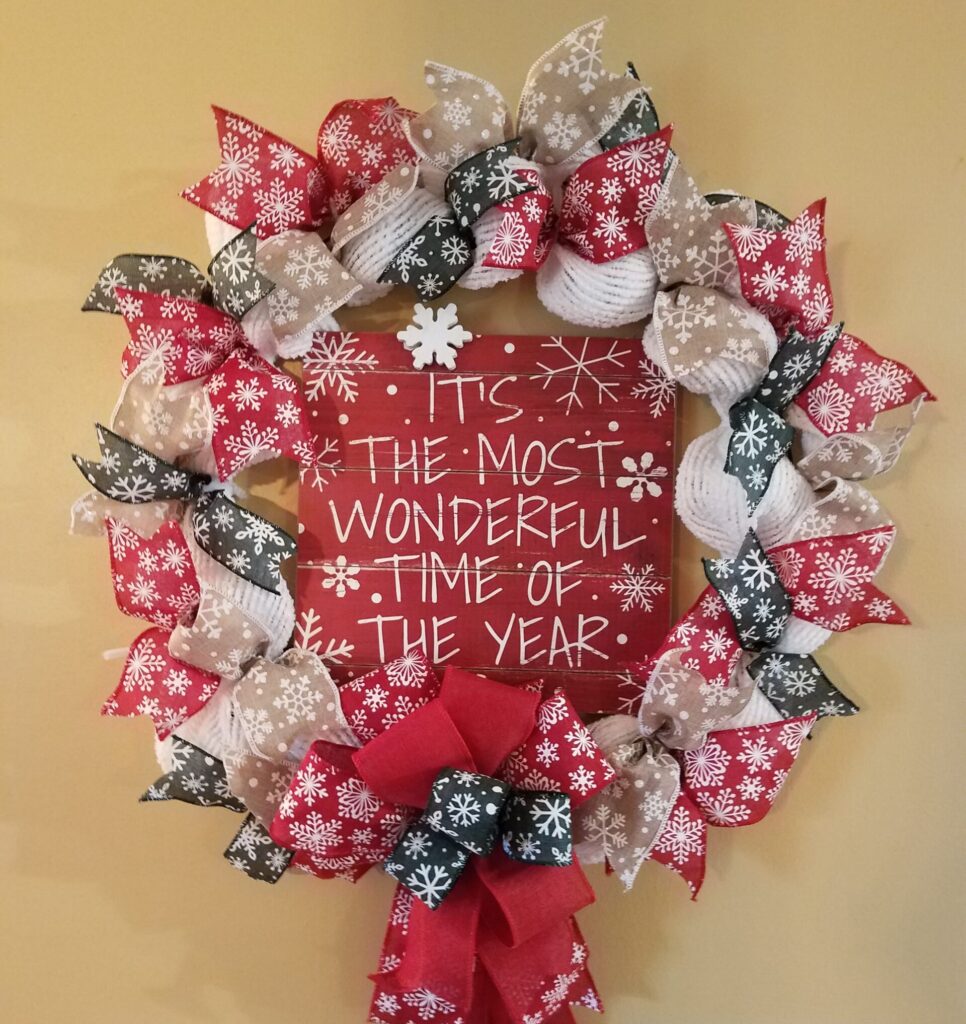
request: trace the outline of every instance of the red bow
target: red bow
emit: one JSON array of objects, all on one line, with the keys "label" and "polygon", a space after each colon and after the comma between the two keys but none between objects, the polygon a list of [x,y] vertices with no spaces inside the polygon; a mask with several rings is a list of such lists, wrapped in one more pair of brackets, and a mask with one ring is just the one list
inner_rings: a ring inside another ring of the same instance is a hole
[{"label": "red bow", "polygon": [[[541,703],[535,691],[513,687],[449,668],[439,686],[426,666],[420,666],[411,691],[414,710],[389,723],[357,750],[317,741],[306,756],[270,829],[277,842],[300,851],[295,859],[320,873],[359,876],[373,863],[388,857],[404,824],[425,804],[435,778],[444,767],[503,777],[516,786],[529,777],[522,771],[537,734],[574,736],[568,745],[556,744],[553,781],[576,805],[611,781],[613,773],[562,693]],[[473,857],[445,902],[432,911],[400,885],[395,896],[374,993],[373,1019],[409,1022],[489,1019],[522,1022],[527,1016],[567,1020],[571,1004],[599,1005],[586,964],[586,948],[572,915],[593,901],[592,890],[579,865],[537,868],[512,860],[499,849],[485,857]],[[400,669],[397,661],[367,678],[366,693],[382,690],[388,704],[398,700]],[[598,767],[592,790],[584,782],[588,757]],[[342,691],[351,705],[355,690]]]},{"label": "red bow", "polygon": [[523,169],[519,173],[538,186],[536,191],[519,195],[500,207],[505,213],[483,265],[509,269],[536,270],[542,265],[555,239],[593,264],[607,263],[647,246],[644,223],[657,200],[668,155],[673,125],[645,137],[630,140],[586,160],[570,175],[564,186],[559,219],[553,208],[552,197],[535,169]]}]

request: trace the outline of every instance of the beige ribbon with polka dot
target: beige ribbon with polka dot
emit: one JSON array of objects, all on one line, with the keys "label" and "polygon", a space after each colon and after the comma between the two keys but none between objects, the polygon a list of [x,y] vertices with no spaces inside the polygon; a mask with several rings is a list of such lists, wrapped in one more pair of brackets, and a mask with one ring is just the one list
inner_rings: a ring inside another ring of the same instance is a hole
[{"label": "beige ribbon with polka dot", "polygon": [[251,747],[259,756],[273,760],[301,760],[311,743],[317,739],[357,747],[358,743],[343,714],[337,688],[321,659],[315,653],[299,648],[290,648],[276,662],[257,657],[236,685],[233,695],[234,708]]}]

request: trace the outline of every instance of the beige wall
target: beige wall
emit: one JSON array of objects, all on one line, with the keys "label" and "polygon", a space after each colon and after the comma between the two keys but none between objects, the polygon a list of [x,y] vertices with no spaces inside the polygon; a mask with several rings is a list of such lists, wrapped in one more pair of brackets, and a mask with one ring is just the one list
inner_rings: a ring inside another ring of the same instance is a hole
[{"label": "beige wall", "polygon": [[[0,1020],[14,1024],[60,1020],[88,1024],[249,1024],[276,1019],[361,1022],[392,885],[376,876],[356,887],[291,876],[274,888],[249,882],[220,860],[235,819],[178,806],[138,807],[136,794],[154,776],[149,723],[99,719],[98,707],[120,670],[98,653],[127,643],[138,627],[113,609],[104,543],[66,538],[66,508],[82,484],[66,453],[94,449],[90,422],[111,412],[123,326],[110,318],[77,313],[86,289],[106,258],[129,249],[177,253],[206,262],[201,216],[176,193],[212,165],[211,100],[236,108],[311,149],[321,115],[339,98],[394,93],[406,103],[426,105],[419,67],[428,56],[475,70],[514,96],[530,62],[563,32],[609,7],[611,58],[634,58],[664,118],[676,122],[675,146],[703,186],[734,186],[794,212],[819,195],[829,196],[830,264],[840,312],[855,332],[916,368],[944,401],[928,409],[897,470],[874,485],[902,530],[882,581],[915,621],[908,629],[868,627],[829,643],[822,662],[866,710],[855,720],[823,724],[773,816],[754,829],[714,832],[706,888],[694,906],[679,879],[650,865],[630,897],[602,883],[598,904],[582,915],[611,1023],[659,1020],[664,1024],[944,1024],[962,1017],[962,759],[964,430],[963,231],[963,3],[792,2],[365,2],[9,3],[3,23],[2,270],[4,501],[0,603],[4,648],[0,833],[4,887],[0,952]],[[536,332],[551,326],[527,283],[461,302],[469,326]],[[681,537],[676,583],[679,609],[696,593],[698,548]],[[294,504],[294,485],[263,472],[258,489]],[[704,428],[706,412],[689,400],[683,407],[686,435]],[[402,303],[357,318],[356,324],[396,323]]]}]

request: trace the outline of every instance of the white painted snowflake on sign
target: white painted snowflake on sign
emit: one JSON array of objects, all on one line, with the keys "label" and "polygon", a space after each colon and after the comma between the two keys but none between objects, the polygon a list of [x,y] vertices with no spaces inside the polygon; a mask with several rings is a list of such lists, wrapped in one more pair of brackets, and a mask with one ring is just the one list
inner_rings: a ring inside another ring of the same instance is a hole
[{"label": "white painted snowflake on sign", "polygon": [[293,446],[293,453],[299,462],[299,477],[302,484],[321,490],[336,477],[336,472],[342,461],[339,452],[339,444],[335,439],[316,437],[314,448],[304,442]]},{"label": "white painted snowflake on sign", "polygon": [[346,640],[337,640],[333,638],[323,641],[322,634],[321,616],[311,607],[299,613],[295,629],[295,645],[318,655],[323,661],[338,664],[351,656],[354,646]]},{"label": "white painted snowflake on sign", "polygon": [[637,398],[649,403],[649,410],[652,417],[656,418],[663,414],[665,410],[674,405],[676,393],[676,385],[674,381],[666,376],[653,364],[648,361],[640,360],[638,366],[642,375],[642,379],[634,385],[631,391],[632,397]]},{"label": "white painted snowflake on sign", "polygon": [[665,592],[665,583],[654,576],[655,570],[653,565],[636,568],[630,564],[623,564],[622,575],[610,584],[610,590],[621,597],[621,610],[626,612],[637,607],[647,612],[653,611],[653,598]]},{"label": "white painted snowflake on sign", "polygon": [[459,324],[456,306],[453,302],[435,311],[417,302],[414,307],[413,323],[397,334],[405,349],[413,354],[413,366],[418,370],[435,363],[450,370],[456,369],[456,352],[467,342],[472,340],[473,335]]},{"label": "white painted snowflake on sign", "polygon": [[642,500],[645,492],[652,497],[659,497],[662,493],[662,486],[653,478],[664,478],[668,476],[668,469],[664,466],[654,466],[654,453],[644,452],[636,462],[631,456],[624,456],[621,462],[622,467],[628,475],[618,477],[615,484],[619,488],[628,488],[631,501],[638,502]]},{"label": "white painted snowflake on sign", "polygon": [[310,349],[303,358],[303,366],[306,395],[310,402],[330,394],[339,399],[353,403],[358,395],[359,385],[358,376],[379,366],[377,358],[358,347],[358,338],[351,333],[325,334],[316,336]]},{"label": "white painted snowflake on sign", "polygon": [[[552,385],[562,385],[564,389],[556,401],[566,403],[565,411],[568,416],[575,405],[580,409],[585,408],[585,402],[595,398],[598,407],[608,401],[617,402],[621,380],[613,378],[618,371],[625,370],[624,358],[630,354],[630,348],[621,349],[622,341],[612,340],[606,352],[596,355],[599,350],[593,343],[596,339],[585,338],[581,341],[554,336],[550,341],[542,343],[541,348],[551,350],[545,361],[538,361],[537,365],[543,372],[532,376],[531,380],[542,381],[545,391]],[[575,341],[578,348],[570,347]]]}]

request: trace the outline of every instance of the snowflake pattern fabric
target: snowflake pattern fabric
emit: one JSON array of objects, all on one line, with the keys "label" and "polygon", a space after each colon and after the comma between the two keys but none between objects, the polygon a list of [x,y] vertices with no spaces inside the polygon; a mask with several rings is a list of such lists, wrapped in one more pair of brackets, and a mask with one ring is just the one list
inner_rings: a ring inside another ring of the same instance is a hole
[{"label": "snowflake pattern fabric", "polygon": [[253,225],[229,240],[213,257],[207,270],[211,281],[212,300],[217,307],[238,320],[272,291],[274,283],[260,272],[256,264],[256,253],[257,239]]},{"label": "snowflake pattern fabric", "polygon": [[508,202],[525,193],[533,191],[535,187],[527,177],[520,176],[514,168],[513,159],[516,155],[519,139],[513,139],[488,148],[464,160],[448,173],[445,180],[445,198],[452,208],[461,227],[469,227],[491,208]]},{"label": "snowflake pattern fabric", "polygon": [[469,860],[469,852],[458,843],[443,833],[420,820],[406,830],[383,865],[387,874],[396,880],[431,910],[436,910],[454,888]]},{"label": "snowflake pattern fabric", "polygon": [[726,224],[725,228],[735,251],[743,294],[752,304],[766,312],[780,330],[792,325],[808,337],[815,337],[831,322],[833,307],[830,284],[826,268],[825,203],[824,199],[815,202],[779,232],[742,224]]},{"label": "snowflake pattern fabric", "polygon": [[421,157],[442,171],[450,171],[488,146],[487,140],[495,140],[499,144],[505,140],[510,118],[505,99],[492,84],[476,76],[452,67],[431,61],[426,61],[424,80],[436,97],[436,102],[424,113],[414,116],[407,125],[407,134]]},{"label": "snowflake pattern fabric", "polygon": [[111,423],[112,429],[127,440],[170,463],[198,452],[207,444],[211,431],[211,409],[203,391],[202,380],[169,387],[164,383],[165,374],[162,354],[158,353],[140,363],[124,382]]},{"label": "snowflake pattern fabric", "polygon": [[518,130],[533,153],[532,159],[543,164],[560,164],[592,143],[614,127],[628,103],[646,89],[631,76],[610,73],[604,68],[601,48],[605,19],[598,19],[572,31],[533,64],[523,88],[518,115]]},{"label": "snowflake pattern fabric", "polygon": [[199,710],[211,699],[219,685],[219,677],[174,658],[168,651],[169,632],[154,626],[136,638],[129,649],[119,684],[102,708],[101,713],[108,716],[129,717],[144,715],[152,719],[159,739],[164,739]]},{"label": "snowflake pattern fabric", "polygon": [[769,365],[768,369],[755,394],[756,400],[781,415],[792,401],[820,371],[842,330],[842,324],[837,324],[824,330],[816,338],[807,337],[795,329],[788,333]]},{"label": "snowflake pattern fabric", "polygon": [[817,490],[839,479],[855,481],[869,478],[889,471],[896,464],[911,430],[909,426],[870,431],[865,431],[860,434],[836,434],[826,439],[796,463],[797,467]]},{"label": "snowflake pattern fabric", "polygon": [[204,807],[223,807],[239,813],[245,813],[245,804],[232,794],[229,788],[223,763],[212,755],[183,739],[173,735],[168,752],[172,767],[140,796],[140,802],[155,802],[173,800]]},{"label": "snowflake pattern fabric", "polygon": [[706,862],[708,825],[706,818],[683,790],[679,795],[659,834],[651,852],[650,858],[680,875],[685,881],[691,893],[692,899],[696,898],[704,881]]},{"label": "snowflake pattern fabric", "polygon": [[318,160],[326,181],[331,215],[338,217],[361,197],[375,190],[388,174],[404,163],[413,163],[415,155],[405,135],[405,125],[415,112],[402,108],[392,96],[373,99],[348,99],[336,104],[323,121],[318,132]]},{"label": "snowflake pattern fabric", "polygon": [[[693,285],[734,296],[741,295],[736,262],[724,225],[730,223],[752,228],[756,222],[754,202],[740,197],[729,197],[722,204],[712,204],[703,196],[679,159],[675,158],[670,166],[653,209],[647,215],[645,227],[650,249],[660,281],[668,289],[681,285]],[[718,302],[726,302],[726,295],[717,295]]]},{"label": "snowflake pattern fabric", "polygon": [[512,790],[502,780],[470,771],[445,769],[435,779],[423,815],[404,832],[385,865],[385,870],[431,909],[438,907],[452,890],[469,861],[469,855],[489,856],[499,836],[505,855],[527,864],[562,866],[572,863],[571,804],[569,795],[561,792]]},{"label": "snowflake pattern fabric", "polygon": [[766,318],[739,298],[735,299],[717,290],[696,285],[682,285],[672,290],[659,292],[656,297],[651,328],[662,356],[661,360],[675,379],[684,379],[708,366],[714,366],[720,359],[764,370],[777,347],[775,332]]},{"label": "snowflake pattern fabric", "polygon": [[424,654],[417,649],[413,652],[355,679],[341,687],[340,694],[343,711],[350,726],[360,742],[365,744],[426,703],[438,693],[439,681],[432,671]]},{"label": "snowflake pattern fabric", "polygon": [[503,768],[503,777],[515,787],[524,790],[561,790],[570,793],[575,807],[609,784],[615,777],[615,771],[580,718],[566,694],[561,690],[557,690],[538,706],[533,730],[523,745],[512,752]]},{"label": "snowflake pattern fabric", "polygon": [[746,674],[737,671],[741,648],[733,619],[724,602],[710,586],[671,630],[663,643],[648,661],[631,665],[631,674],[623,680],[624,706],[638,716],[642,734],[672,749],[698,746],[703,742],[707,732],[724,724],[740,712],[750,698],[754,683]]},{"label": "snowflake pattern fabric", "polygon": [[920,399],[934,400],[933,396],[915,374],[903,363],[883,358],[865,342],[847,333],[841,333],[818,373],[795,399],[817,429],[827,436],[847,432],[852,433],[872,430],[880,413],[907,405]]},{"label": "snowflake pattern fabric", "polygon": [[318,655],[291,647],[275,662],[262,658],[255,659],[235,686],[232,697],[235,713],[253,750],[260,756],[277,760],[301,760],[313,740],[320,738],[339,744],[355,744],[355,738],[343,716],[337,689]]},{"label": "snowflake pattern fabric", "polygon": [[298,766],[295,762],[274,760],[247,753],[230,752],[226,754],[224,763],[229,789],[265,828],[269,828],[292,781]]},{"label": "snowflake pattern fabric", "polygon": [[220,366],[233,351],[246,343],[244,334],[235,317],[198,301],[117,288],[118,306],[131,338],[122,357],[122,372],[126,377],[152,356],[160,356],[164,384],[171,385],[204,377]]},{"label": "snowflake pattern fabric", "polygon": [[324,181],[315,158],[250,120],[218,107],[213,107],[221,161],[213,172],[182,192],[182,196],[195,205],[241,230],[255,224],[258,237],[264,239],[290,228],[310,228],[320,223],[326,206]]},{"label": "snowflake pattern fabric", "polygon": [[90,484],[106,497],[125,504],[142,504],[158,501],[185,501],[193,499],[210,480],[206,475],[190,473],[163,460],[97,423],[95,427],[101,456],[98,464],[74,455],[73,460]]},{"label": "snowflake pattern fabric", "polygon": [[768,555],[792,601],[795,616],[835,632],[845,631],[866,623],[907,624],[909,620],[898,606],[872,583],[894,539],[895,528],[890,526],[856,533],[796,542],[770,550]]},{"label": "snowflake pattern fabric", "polygon": [[192,617],[200,596],[196,571],[180,525],[172,520],[165,522],[148,538],[142,537],[124,521],[108,517],[106,521],[115,598],[119,609],[125,613],[171,631],[181,620]]},{"label": "snowflake pattern fabric", "polygon": [[[661,126],[654,103],[645,88],[632,94],[614,125],[599,138],[599,145],[604,150],[609,150],[625,142],[655,133]],[[633,64],[628,63],[628,73],[635,81],[639,79]]]},{"label": "snowflake pattern fabric", "polygon": [[297,862],[319,877],[343,877],[355,879],[390,855],[402,830],[410,819],[411,812],[381,800],[362,780],[349,759],[352,750],[317,741],[312,744],[301,763],[270,827],[271,838],[285,847],[298,852]]},{"label": "snowflake pattern fabric", "polygon": [[573,862],[572,849],[571,799],[567,793],[550,791],[516,790],[509,796],[503,809],[502,826],[502,847],[506,855],[527,864],[536,864],[550,867],[568,865]]},{"label": "snowflake pattern fabric", "polygon": [[631,888],[641,867],[649,855],[677,798],[680,786],[678,762],[658,743],[643,739],[636,720],[628,716],[614,716],[591,724],[590,731],[618,774],[608,786],[580,806],[575,815],[575,836],[577,856],[584,863],[605,861],[627,890]]},{"label": "snowflake pattern fabric", "polygon": [[317,232],[289,230],[272,237],[260,245],[257,258],[258,266],[275,286],[267,300],[268,313],[276,339],[282,344],[289,340],[308,338],[317,327],[362,287],[333,256]]},{"label": "snowflake pattern fabric", "polygon": [[557,220],[551,193],[538,169],[524,166],[516,174],[530,185],[530,190],[497,205],[503,214],[494,234],[493,240],[482,261],[482,266],[506,269],[536,271],[543,265],[556,236]]},{"label": "snowflake pattern fabric", "polygon": [[205,389],[211,403],[214,422],[212,448],[219,475],[224,481],[242,469],[275,456],[286,455],[311,466],[314,456],[313,439],[308,426],[303,395],[295,378],[271,365],[249,348],[235,351],[208,380]]},{"label": "snowflake pattern fabric", "polygon": [[784,718],[791,718],[814,714],[819,717],[852,715],[860,711],[857,706],[835,687],[811,656],[776,652],[768,652],[760,655],[749,663],[749,672],[756,681],[764,694]]},{"label": "snowflake pattern fabric", "polygon": [[422,300],[434,299],[447,292],[473,264],[474,239],[470,230],[461,227],[454,216],[435,215],[431,218],[394,257],[379,277],[379,282],[411,285]]},{"label": "snowflake pattern fabric", "polygon": [[702,747],[682,753],[682,784],[688,796],[713,825],[728,827],[749,825],[760,821],[770,809],[782,787],[805,739],[816,721],[813,714],[763,725],[713,732]]},{"label": "snowflake pattern fabric", "polygon": [[280,563],[293,555],[296,547],[294,538],[269,521],[235,503],[222,492],[203,494],[195,506],[192,518],[192,530],[199,547],[218,562],[242,578],[271,593],[278,594],[281,577]]},{"label": "snowflake pattern fabric", "polygon": [[198,608],[192,621],[180,623],[172,632],[168,646],[172,656],[195,667],[230,680],[238,679],[242,667],[267,646],[270,638],[264,627],[213,587],[202,585]]},{"label": "snowflake pattern fabric", "polygon": [[350,206],[342,212],[332,229],[329,239],[330,250],[336,254],[351,240],[376,224],[401,204],[416,188],[418,176],[416,167],[409,163],[403,163],[387,173],[383,179],[352,202]]},{"label": "snowflake pattern fabric", "polygon": [[124,288],[131,292],[148,292],[169,297],[199,301],[203,299],[207,286],[206,278],[196,266],[183,258],[163,255],[137,254],[121,254],[112,259],[101,271],[82,307],[83,311],[98,311],[120,314],[117,289]]},{"label": "snowflake pattern fabric", "polygon": [[730,408],[729,417],[732,432],[729,438],[725,471],[740,481],[745,492],[749,512],[754,512],[764,497],[776,466],[787,454],[791,447],[794,431],[779,415],[755,399],[745,399]]},{"label": "snowflake pattern fabric", "polygon": [[775,645],[781,636],[793,607],[777,569],[763,549],[754,531],[749,531],[735,559],[704,559],[705,574],[732,617],[742,649],[758,651]]},{"label": "snowflake pattern fabric", "polygon": [[648,243],[644,224],[656,201],[669,150],[672,128],[668,126],[651,136],[626,142],[581,164],[567,180],[562,197],[559,229],[561,242],[569,246],[586,259],[596,264],[612,261],[644,247]]},{"label": "snowflake pattern fabric", "polygon": [[509,787],[499,779],[477,773],[444,769],[435,779],[428,798],[423,818],[427,826],[451,839],[471,853],[485,857],[493,850],[500,827],[501,814],[509,794]]},{"label": "snowflake pattern fabric", "polygon": [[267,831],[253,814],[248,814],[232,841],[225,851],[224,856],[231,866],[243,872],[252,879],[275,884],[288,867],[292,859],[292,852],[274,843]]}]

